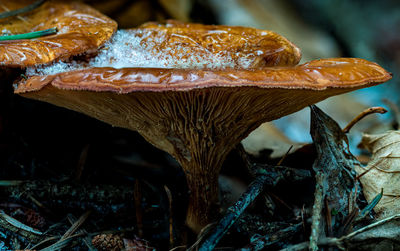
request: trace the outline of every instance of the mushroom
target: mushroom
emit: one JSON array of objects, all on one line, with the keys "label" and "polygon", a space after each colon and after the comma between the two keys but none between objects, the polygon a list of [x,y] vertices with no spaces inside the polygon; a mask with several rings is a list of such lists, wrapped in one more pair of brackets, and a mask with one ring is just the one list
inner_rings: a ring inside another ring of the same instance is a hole
[{"label": "mushroom", "polygon": [[[194,231],[198,231],[217,217],[218,207],[218,175],[222,164],[227,155],[237,144],[262,123],[273,120],[294,112],[331,96],[382,83],[390,79],[391,75],[375,63],[353,58],[323,59],[296,66],[264,67],[269,64],[276,65],[285,64],[275,61],[282,57],[277,54],[272,61],[267,61],[256,68],[253,63],[247,64],[251,69],[242,68],[238,65],[224,67],[219,64],[213,68],[207,63],[205,69],[198,66],[196,58],[191,58],[192,62],[183,64],[184,68],[164,68],[169,66],[161,63],[160,68],[139,68],[134,66],[117,69],[110,67],[98,67],[98,60],[93,59],[94,64],[82,63],[69,68],[67,72],[58,72],[51,69],[37,69],[34,75],[20,81],[15,89],[15,93],[30,98],[47,102],[83,113],[112,125],[137,131],[149,142],[172,155],[181,165],[185,173],[190,193],[186,222]],[[242,47],[230,43],[229,34],[241,29],[237,36],[253,36],[245,34],[246,28],[225,27],[220,31],[218,26],[203,28],[213,31],[221,45],[229,49]],[[174,57],[178,62],[181,48],[173,49],[169,46],[164,46],[163,42],[170,41],[171,36],[164,36],[157,41],[162,50],[168,48],[176,53],[167,54],[167,61]],[[150,54],[162,58],[165,54],[154,47],[148,46]],[[279,50],[293,59],[283,62],[295,62],[300,53],[289,53]],[[257,53],[250,53],[249,60],[253,62],[260,62]],[[105,53],[112,51],[115,41],[105,46]],[[147,37],[140,35],[149,45],[154,40],[154,36]],[[183,36],[184,41],[201,37],[201,32],[199,37],[195,35]],[[284,43],[294,51],[298,51],[290,43]],[[107,60],[115,62],[116,58],[110,55]],[[101,62],[107,61],[100,51]],[[194,43],[179,43],[191,47]],[[257,31],[257,36],[262,37],[262,31]],[[227,63],[232,61],[228,54]],[[180,36],[172,36],[175,39]],[[267,49],[263,48],[265,54]]]},{"label": "mushroom", "polygon": [[[30,40],[22,40],[4,41],[0,42],[0,65],[8,67],[25,67],[40,64],[46,64],[56,60],[67,59],[75,55],[94,52],[110,38],[116,30],[117,26],[116,22],[110,19],[97,11],[86,5],[78,2],[68,3],[60,3],[53,1],[48,1],[39,7],[31,11],[24,14],[20,14],[21,19],[14,17],[5,18],[0,20],[0,26],[3,34],[10,35],[37,31],[56,27],[59,32],[55,35],[48,36]],[[25,6],[28,1],[4,1],[4,7],[11,10],[19,9]]]}]

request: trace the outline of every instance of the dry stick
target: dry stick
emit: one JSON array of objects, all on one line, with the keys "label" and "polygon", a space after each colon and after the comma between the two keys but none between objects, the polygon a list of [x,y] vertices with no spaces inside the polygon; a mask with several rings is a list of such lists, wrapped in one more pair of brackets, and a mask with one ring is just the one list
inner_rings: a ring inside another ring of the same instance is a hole
[{"label": "dry stick", "polygon": [[49,251],[60,250],[64,248],[71,242],[76,238],[82,236],[82,234],[74,234],[76,235],[72,235],[67,238],[63,240],[58,241],[50,246],[40,250],[41,251]]},{"label": "dry stick", "polygon": [[48,209],[39,201],[30,194],[28,194],[27,197],[32,200],[33,203],[39,207],[46,210]]},{"label": "dry stick", "polygon": [[344,223],[342,224],[341,231],[342,235],[344,233],[347,233],[353,226],[354,221],[356,218],[358,214],[358,208],[351,211],[350,212],[348,216],[344,219]]},{"label": "dry stick", "polygon": [[68,243],[74,239],[76,237],[84,235],[82,234],[84,233],[80,233],[73,235],[74,232],[78,230],[78,229],[85,221],[88,217],[92,211],[88,211],[82,215],[79,219],[72,224],[72,225],[64,234],[58,241],[50,246],[43,249],[41,250],[43,251],[58,250],[68,245]]},{"label": "dry stick", "polygon": [[88,211],[82,215],[64,234],[61,238],[60,241],[61,241],[71,236],[85,221],[88,217],[90,215],[91,211]]},{"label": "dry stick", "polygon": [[49,208],[45,206],[39,201],[34,197],[33,198],[32,194],[28,193],[27,195],[27,199],[28,198],[37,206],[43,210],[47,213],[54,216],[55,214],[54,212],[49,209]]},{"label": "dry stick", "polygon": [[27,246],[25,249],[26,250],[37,250],[37,248],[48,242],[51,242],[56,240],[60,238],[57,236],[53,236],[48,238],[47,238],[34,245],[33,246],[28,248]]},{"label": "dry stick", "polygon": [[1,13],[0,14],[0,18],[5,18],[18,15],[21,14],[31,11],[43,4],[46,0],[41,0],[34,2],[34,3],[22,8],[14,10]]},{"label": "dry stick", "polygon": [[332,236],[333,234],[332,221],[331,212],[327,198],[324,198],[325,210],[326,208],[325,217],[325,221],[326,219],[328,233],[327,234],[328,236]]},{"label": "dry stick", "polygon": [[[84,236],[83,240],[90,251],[92,251],[97,250],[95,249],[91,242],[91,238],[88,236],[88,232],[83,228],[82,228],[76,233],[85,235],[85,238]],[[75,222],[77,221],[76,217],[70,214],[70,215],[67,216],[67,218],[71,225]]]},{"label": "dry stick", "polygon": [[282,157],[277,164],[277,166],[280,166],[282,163],[286,158],[292,149],[293,147],[293,145],[291,145],[288,150],[285,154],[283,157],[282,155]]},{"label": "dry stick", "polygon": [[321,171],[316,173],[316,182],[315,197],[314,204],[312,210],[312,219],[311,234],[309,244],[309,250],[313,251],[318,250],[318,241],[320,232],[321,214],[324,202],[324,191],[323,187],[324,181],[324,175]]},{"label": "dry stick", "polygon": [[261,236],[256,238],[251,238],[251,243],[247,246],[239,250],[242,251],[253,251],[264,250],[272,245],[284,240],[292,236],[296,233],[299,232],[302,226],[302,223],[298,223],[290,226],[286,228],[278,230],[278,231],[270,235]]},{"label": "dry stick", "polygon": [[345,133],[348,133],[352,127],[362,119],[368,115],[371,114],[378,113],[383,114],[387,112],[387,111],[385,108],[381,107],[371,107],[366,109],[358,115],[344,128],[341,130]]},{"label": "dry stick", "polygon": [[181,245],[183,246],[178,246],[171,249],[168,251],[175,251],[179,249],[186,250],[187,250],[185,245]]},{"label": "dry stick", "polygon": [[170,243],[170,247],[173,247],[174,245],[174,239],[173,222],[173,218],[172,201],[172,195],[170,189],[165,185],[164,184],[164,188],[166,192],[169,202],[169,227]]},{"label": "dry stick", "polygon": [[258,175],[255,180],[251,183],[246,191],[233,206],[229,207],[227,211],[228,212],[219,222],[216,228],[213,229],[207,240],[202,243],[198,251],[208,251],[213,250],[220,240],[228,230],[234,223],[242,214],[247,207],[253,202],[258,195],[262,192],[265,185],[270,182],[272,177],[265,173],[263,173]]},{"label": "dry stick", "polygon": [[357,235],[375,227],[382,225],[393,220],[395,220],[400,219],[400,214],[396,214],[396,215],[391,216],[382,220],[378,221],[366,226],[351,233],[347,235],[340,238],[338,239],[340,240],[344,240],[349,239]]}]

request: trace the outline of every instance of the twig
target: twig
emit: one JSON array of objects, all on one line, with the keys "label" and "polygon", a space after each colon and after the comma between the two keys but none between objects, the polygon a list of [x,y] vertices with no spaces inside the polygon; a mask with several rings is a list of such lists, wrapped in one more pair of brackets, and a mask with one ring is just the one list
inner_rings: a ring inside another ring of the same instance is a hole
[{"label": "twig", "polygon": [[90,215],[91,211],[88,211],[82,215],[71,227],[67,230],[61,238],[60,241],[61,241],[71,236],[85,221],[88,217]]},{"label": "twig", "polygon": [[65,239],[58,241],[50,246],[49,246],[45,248],[40,250],[41,251],[49,251],[60,250],[65,247],[73,240],[77,237],[83,236],[81,235],[83,234],[74,234],[76,235],[72,235]]},{"label": "twig", "polygon": [[299,224],[296,224],[280,230],[271,235],[260,236],[260,237],[253,239],[252,237],[251,243],[246,247],[239,250],[243,251],[253,251],[264,250],[268,247],[274,244],[287,239],[295,233],[299,232],[302,226],[302,223],[297,223]]},{"label": "twig", "polygon": [[280,166],[282,163],[286,158],[292,149],[293,147],[293,145],[291,145],[288,150],[285,154],[283,157],[282,155],[282,157],[277,164],[277,166]]},{"label": "twig", "polygon": [[347,216],[344,221],[342,225],[343,225],[340,229],[339,234],[340,232],[342,236],[343,234],[344,233],[348,233],[351,228],[352,228],[354,221],[358,215],[358,208],[354,208]]},{"label": "twig", "polygon": [[331,212],[327,198],[325,196],[324,200],[325,212],[325,220],[327,224],[327,229],[328,231],[327,236],[332,236],[333,234],[332,221]]},{"label": "twig", "polygon": [[[265,172],[270,174],[273,173],[281,179],[284,179],[290,182],[299,182],[312,177],[311,173],[309,170],[299,169],[283,166],[275,166],[263,164],[258,164],[257,167]],[[277,181],[273,183],[277,184]]]},{"label": "twig", "polygon": [[174,246],[174,242],[173,219],[173,209],[172,205],[173,205],[172,195],[170,189],[165,185],[164,184],[164,188],[166,192],[168,198],[169,204],[169,225],[170,243],[170,247],[172,247]]},{"label": "twig", "polygon": [[5,214],[3,210],[0,210],[0,226],[13,232],[18,233],[24,237],[32,241],[32,242],[36,242],[40,240],[40,239],[43,235],[43,233],[32,228],[26,225],[6,214]]},{"label": "twig", "polygon": [[[85,235],[85,238],[84,236],[83,240],[90,251],[95,251],[96,249],[92,244],[91,239],[88,235],[88,232],[83,228],[82,228],[76,233]],[[71,214],[70,213],[67,217],[67,218],[71,225],[72,224],[77,221],[76,217]]]},{"label": "twig", "polygon": [[168,251],[175,251],[179,249],[181,249],[186,250],[186,246],[182,245],[183,246],[178,246],[171,249]]},{"label": "twig", "polygon": [[309,244],[309,242],[304,242],[300,243],[297,244],[293,245],[292,245],[286,248],[279,250],[282,251],[295,251],[304,250],[308,248]]},{"label": "twig", "polygon": [[14,40],[29,39],[37,38],[49,35],[52,35],[57,33],[57,28],[55,27],[52,28],[28,33],[11,35],[6,35],[0,36],[0,41]]},{"label": "twig", "polygon": [[37,8],[43,4],[46,0],[39,0],[25,7],[18,9],[1,13],[0,14],[0,18],[5,18],[18,15],[21,14],[34,10],[36,8]]},{"label": "twig", "polygon": [[[307,178],[311,178],[311,172],[307,170],[301,169],[292,168],[284,166],[276,165],[276,166],[265,164],[253,163],[250,159],[242,144],[239,144],[236,148],[238,153],[243,160],[249,172],[253,177],[257,177],[259,171],[262,170],[267,173],[274,173],[279,174],[282,178],[289,179],[289,181],[301,181]],[[292,149],[290,147],[287,153]],[[285,156],[284,157],[280,160],[284,160]]]},{"label": "twig", "polygon": [[56,240],[60,237],[56,236],[51,236],[53,237],[46,238],[45,240],[41,241],[33,246],[29,248],[24,248],[27,250],[38,250],[36,249],[46,243],[51,241],[51,242]]},{"label": "twig", "polygon": [[[321,246],[340,246],[339,239],[335,238],[328,238],[324,237],[318,241],[318,245]],[[301,242],[303,243],[299,243],[280,250],[281,251],[298,251],[307,249],[308,245],[309,247],[309,242]]]},{"label": "twig", "polygon": [[343,133],[348,133],[355,124],[365,117],[370,114],[377,113],[383,114],[387,112],[387,111],[385,108],[381,107],[371,107],[366,109],[355,117],[346,127],[342,129]]},{"label": "twig", "polygon": [[241,215],[244,211],[255,199],[262,191],[264,187],[267,183],[271,183],[271,179],[272,177],[267,174],[260,174],[249,186],[247,190],[239,199],[234,205],[228,208],[227,213],[219,222],[216,228],[214,228],[208,238],[200,245],[199,251],[208,251],[213,250],[220,240],[228,230]]},{"label": "twig", "polygon": [[41,250],[42,251],[50,251],[57,250],[61,249],[65,247],[75,238],[84,235],[84,231],[74,235],[72,234],[77,231],[79,227],[83,224],[90,214],[90,211],[88,211],[82,215],[79,219],[72,224],[72,225],[57,242]]},{"label": "twig", "polygon": [[342,240],[349,239],[359,234],[377,226],[384,224],[393,220],[400,219],[400,214],[397,214],[379,221],[366,226],[351,233],[347,235],[340,238],[339,240]]},{"label": "twig", "polygon": [[309,250],[313,251],[318,250],[318,241],[320,232],[321,214],[323,206],[324,200],[324,191],[323,187],[324,183],[324,174],[321,172],[317,172],[316,175],[316,181],[315,198],[313,207],[312,212],[312,219],[311,234],[309,244]]}]

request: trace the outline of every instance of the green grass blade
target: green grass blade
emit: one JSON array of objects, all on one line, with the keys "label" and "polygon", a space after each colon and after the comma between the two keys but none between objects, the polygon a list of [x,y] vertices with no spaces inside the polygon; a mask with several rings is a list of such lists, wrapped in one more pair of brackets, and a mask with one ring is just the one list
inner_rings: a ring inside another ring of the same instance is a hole
[{"label": "green grass blade", "polygon": [[57,29],[56,27],[48,29],[39,31],[37,31],[28,33],[12,35],[8,35],[0,36],[0,41],[15,40],[27,39],[31,39],[45,36],[50,35],[56,34],[57,33]]}]

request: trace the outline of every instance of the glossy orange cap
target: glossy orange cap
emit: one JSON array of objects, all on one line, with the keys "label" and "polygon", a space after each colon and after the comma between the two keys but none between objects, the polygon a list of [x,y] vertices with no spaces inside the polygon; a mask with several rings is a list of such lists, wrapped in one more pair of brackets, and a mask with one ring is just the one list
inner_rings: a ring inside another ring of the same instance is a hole
[{"label": "glossy orange cap", "polygon": [[[75,2],[67,3],[61,3],[54,1],[48,1],[36,9],[16,17],[11,17],[0,20],[0,26],[3,32],[10,34],[19,34],[42,30],[57,27],[58,33],[54,35],[47,36],[35,39],[6,41],[0,41],[0,66],[13,67],[25,67],[40,64],[46,64],[59,59],[67,59],[72,56],[87,53],[93,53],[110,38],[117,28],[117,23],[109,18],[88,6],[82,3]],[[8,9],[12,10],[24,7],[32,1],[4,1],[3,5]]]},{"label": "glossy orange cap", "polygon": [[38,91],[49,84],[60,89],[71,90],[106,91],[120,93],[127,93],[138,91],[164,92],[169,91],[187,91],[195,89],[215,87],[235,87],[248,86],[262,88],[300,89],[317,90],[316,95],[322,95],[324,90],[329,92],[332,88],[347,89],[354,89],[367,87],[390,80],[392,75],[375,63],[370,62],[366,60],[354,58],[333,58],[312,61],[301,65],[282,67],[269,67],[247,70],[243,69],[239,70],[226,69],[222,70],[178,69],[132,68],[117,69],[113,68],[91,68],[44,76],[33,76],[26,80],[22,80],[16,89],[15,93]]}]

